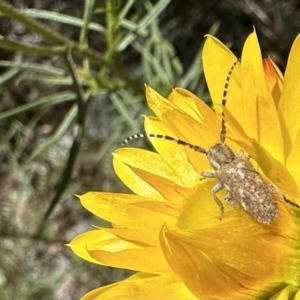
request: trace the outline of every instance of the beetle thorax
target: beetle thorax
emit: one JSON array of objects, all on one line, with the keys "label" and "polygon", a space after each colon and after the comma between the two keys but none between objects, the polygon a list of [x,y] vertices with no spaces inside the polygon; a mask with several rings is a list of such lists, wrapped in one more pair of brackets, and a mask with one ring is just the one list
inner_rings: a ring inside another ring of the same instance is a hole
[{"label": "beetle thorax", "polygon": [[207,153],[207,157],[212,167],[216,170],[217,170],[223,165],[232,162],[236,156],[233,150],[223,143],[218,143],[209,149]]}]

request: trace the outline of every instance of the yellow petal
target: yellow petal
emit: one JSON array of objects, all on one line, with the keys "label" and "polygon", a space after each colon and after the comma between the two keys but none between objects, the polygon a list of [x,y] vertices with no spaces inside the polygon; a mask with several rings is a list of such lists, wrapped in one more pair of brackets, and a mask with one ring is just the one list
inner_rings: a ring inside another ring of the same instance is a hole
[{"label": "yellow petal", "polygon": [[126,269],[150,272],[155,272],[172,273],[172,271],[164,258],[161,249],[158,247],[153,247],[149,245],[136,242],[127,241],[122,239],[110,232],[103,229],[99,229],[84,233],[73,239],[69,246],[79,256],[90,261],[92,260],[90,258],[103,265]]},{"label": "yellow petal", "polygon": [[[261,54],[256,34],[254,31],[253,33],[249,35],[244,45],[242,54],[241,71],[241,82],[243,102],[241,106],[244,115],[237,115],[236,111],[232,112],[233,114],[243,127],[249,137],[256,139],[260,144],[264,145],[265,149],[272,153],[273,157],[282,162],[284,161],[283,143],[281,135],[281,130],[276,107],[266,82],[262,62]],[[270,125],[272,126],[272,130],[270,130]]]},{"label": "yellow petal", "polygon": [[[145,118],[145,128],[148,133],[155,133],[168,135],[172,137],[180,139],[193,145],[199,146],[207,150],[219,140],[220,124],[215,116],[211,120],[211,124],[206,124],[204,125],[182,112],[174,110],[174,111],[166,113],[163,118],[164,121],[163,126],[160,121],[155,118]],[[204,170],[210,168],[209,164],[204,154],[194,151],[188,147],[179,145],[174,142],[163,139],[152,138],[151,141],[159,153],[164,159],[173,169],[176,174],[179,174],[183,184],[189,186],[199,179],[199,174]]]},{"label": "yellow petal", "polygon": [[[196,145],[201,147],[207,149],[218,142],[221,128],[221,122],[217,117],[214,111],[210,108],[201,100],[190,92],[183,89],[174,89],[172,93],[169,95],[168,99],[180,109],[175,109],[169,112],[165,113],[162,119],[164,123],[174,132],[177,137],[193,145]],[[197,153],[197,157],[194,161],[192,156],[189,155],[187,150],[188,157],[193,166],[199,172],[197,161],[199,160],[199,155]],[[190,152],[195,155],[195,151]],[[201,169],[203,171],[203,165]]]},{"label": "yellow petal", "polygon": [[[172,169],[161,157],[161,156],[154,152],[148,151],[142,149],[128,148],[120,148],[114,152],[114,157],[117,158],[125,164],[132,166],[136,168],[144,170],[160,176],[175,182],[178,178],[178,176]],[[126,177],[121,179],[126,182]]]},{"label": "yellow petal", "polygon": [[284,77],[284,85],[279,105],[279,109],[281,114],[283,126],[283,135],[286,155],[287,157],[295,140],[298,132],[300,128],[300,117],[299,119],[300,111],[300,84],[299,80],[300,68],[300,61],[299,57],[300,49],[300,35],[298,35],[294,42],[289,55],[286,71]]},{"label": "yellow petal", "polygon": [[164,198],[164,199],[175,205],[170,205],[170,208],[177,210],[177,214],[182,209],[178,207],[185,202],[185,199],[194,193],[193,189],[191,188],[180,186],[169,180],[146,171],[131,167],[132,171],[138,176],[146,182],[153,186]]},{"label": "yellow petal", "polygon": [[116,225],[130,228],[150,228],[154,231],[159,231],[162,225],[174,217],[169,213],[174,213],[174,209],[170,208],[170,204],[165,201],[160,202],[150,198],[127,194],[123,194],[99,192],[89,192],[79,197],[82,205],[84,207],[95,215]]},{"label": "yellow petal", "polygon": [[[149,197],[157,199],[163,199],[159,192],[149,184],[141,179],[140,177],[135,174],[128,164],[129,163],[135,165],[139,164],[146,169],[149,169],[149,164],[153,164],[153,167],[156,167],[157,170],[164,170],[164,173],[168,173],[169,169],[167,164],[164,161],[158,154],[143,150],[126,148],[116,150],[113,154],[113,164],[115,172],[124,183],[128,187],[135,193],[142,196]],[[171,174],[168,176],[172,176]]]},{"label": "yellow petal", "polygon": [[294,202],[300,203],[300,198],[299,190],[297,184],[291,174],[282,163],[274,159],[272,155],[258,143],[253,139],[253,144],[251,154],[259,166],[266,176],[270,179],[271,183],[275,184],[280,190],[284,195]]},{"label": "yellow petal", "polygon": [[[160,117],[163,123],[159,120],[154,118],[145,118],[145,128],[148,133],[164,134],[181,139],[191,144],[207,149],[216,143],[219,139],[221,121],[217,119],[213,111],[209,108],[195,96],[189,92],[183,89],[176,89],[169,95],[168,99],[174,105],[174,109],[166,105],[164,112]],[[210,168],[205,156],[187,148],[177,145],[174,151],[174,142],[161,139],[151,139],[153,144],[160,154],[173,169],[176,174],[181,174],[181,178],[190,181],[181,183],[188,185],[194,185],[194,182],[198,179],[201,172]]]},{"label": "yellow petal", "polygon": [[144,245],[159,246],[159,240],[157,232],[152,230],[149,230],[149,228],[136,228],[132,229],[128,228],[105,228],[105,231],[109,232],[122,239],[127,241],[131,241],[141,245]]},{"label": "yellow petal", "polygon": [[[201,147],[207,149],[219,141],[219,135],[221,126],[221,122],[217,118],[215,113],[211,119],[211,123],[203,124],[195,120],[186,114],[179,111],[174,111],[171,113],[169,113],[164,116],[164,121],[174,132],[178,138],[183,139],[191,144],[200,146]],[[205,106],[204,102],[202,105]]]},{"label": "yellow petal", "polygon": [[[160,156],[155,153],[139,149],[131,149],[123,148],[114,152],[114,165],[116,172],[126,185],[136,193],[147,195],[148,192],[150,197],[161,199],[165,199],[175,204],[179,204],[183,203],[184,199],[193,192],[191,188],[185,187],[180,176],[173,170],[175,165],[168,165]],[[177,163],[181,166],[180,159]],[[169,146],[173,146],[170,142]],[[194,175],[198,177],[198,173]]]},{"label": "yellow petal", "polygon": [[[217,225],[221,223],[220,220],[220,207],[216,203],[213,198],[211,193],[212,189],[217,183],[217,179],[203,180],[194,190],[194,194],[188,198],[185,204],[179,217],[176,225],[181,229],[191,229],[210,228]],[[229,221],[233,216],[229,213],[234,209],[226,203],[224,203],[224,213],[222,217],[222,224],[228,217]],[[222,191],[217,194],[220,199],[224,199],[226,192],[225,190]],[[235,210],[236,213],[241,213],[243,218],[246,213],[242,210]]]},{"label": "yellow petal", "polygon": [[197,300],[198,298],[194,296],[182,282],[174,275],[162,274],[152,274],[138,273],[127,279],[117,283],[118,284],[113,284],[91,291],[80,299],[83,300],[98,300],[127,299],[146,299],[150,300],[157,299],[165,300],[176,299]]},{"label": "yellow petal", "polygon": [[172,103],[162,96],[160,94],[150,87],[146,85],[145,87],[146,89],[146,97],[148,105],[158,118],[159,118],[165,113],[169,110],[171,110],[175,107],[172,104]]},{"label": "yellow petal", "polygon": [[299,156],[300,148],[300,129],[297,134],[293,145],[290,153],[287,160],[286,164],[287,168],[290,172],[294,179],[298,184],[299,187],[300,183],[300,167],[299,169],[300,163],[300,154]]},{"label": "yellow petal", "polygon": [[[199,174],[194,168],[188,160],[187,151],[186,147],[178,145],[174,142],[163,139],[159,139],[153,138],[151,141],[156,149],[167,164],[173,169],[174,173],[178,175],[181,183],[187,186],[192,186],[199,178]],[[169,128],[165,125],[164,126],[155,118],[151,118],[145,117],[145,126],[146,132],[150,133],[163,134],[171,136],[176,138],[174,131]],[[207,160],[203,156],[200,160],[202,159],[203,163]]]},{"label": "yellow petal", "polygon": [[208,123],[205,121],[215,121],[215,115],[213,111],[200,99],[195,95],[189,91],[185,89],[181,88],[174,88],[168,98],[168,99],[177,109],[191,117],[201,123]]},{"label": "yellow petal", "polygon": [[[206,80],[210,94],[212,100],[214,104],[214,106],[221,105],[222,100],[224,92],[226,79],[227,79],[228,73],[233,64],[237,59],[233,53],[223,44],[217,39],[213,37],[208,35],[204,44],[202,55],[202,61]],[[227,101],[226,105],[229,109],[233,108],[238,105],[241,100],[241,94],[240,83],[238,82],[240,70],[240,65],[238,64],[235,68],[230,79],[230,83],[228,88]]]},{"label": "yellow petal", "polygon": [[280,70],[274,62],[269,56],[268,58],[263,60],[263,66],[267,84],[270,91],[274,100],[276,107],[278,106],[281,96],[283,88],[283,76]]},{"label": "yellow petal", "polygon": [[94,231],[90,231],[76,236],[70,243],[71,244],[67,244],[73,251],[76,255],[86,260],[87,261],[98,264],[102,264],[99,261],[91,257],[90,253],[87,251],[86,244],[91,241],[90,240],[91,236],[94,237]]}]

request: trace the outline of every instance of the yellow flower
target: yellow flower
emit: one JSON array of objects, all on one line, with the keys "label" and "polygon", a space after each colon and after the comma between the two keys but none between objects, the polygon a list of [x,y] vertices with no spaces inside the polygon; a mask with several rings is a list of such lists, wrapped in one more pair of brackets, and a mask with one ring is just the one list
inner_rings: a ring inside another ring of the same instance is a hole
[{"label": "yellow flower", "polygon": [[[260,224],[242,209],[234,209],[224,203],[225,212],[221,221],[219,218],[219,209],[212,198],[211,189],[217,182],[216,178],[201,180],[201,171],[212,170],[205,155],[163,139],[151,139],[157,153],[139,149],[125,148],[115,151],[113,163],[116,172],[121,179],[136,195],[90,192],[79,197],[83,206],[97,216],[112,223],[112,228],[98,228],[75,237],[70,246],[77,255],[93,263],[138,271],[126,280],[91,291],[81,299],[300,299],[300,211],[286,202],[278,200],[279,217],[270,225]],[[300,35],[295,41],[291,51],[284,79],[279,70],[270,58],[262,62],[260,50],[255,32],[246,39],[241,60],[233,71],[229,84],[226,107],[223,109],[227,127],[226,144],[237,152],[243,149],[250,157],[253,164],[267,181],[277,186],[287,199],[300,204],[300,68]],[[208,149],[220,140],[222,106],[221,101],[226,77],[236,58],[220,41],[208,35],[203,50],[203,63],[205,74],[215,111],[206,106],[201,100],[187,90],[176,88],[166,99],[150,88],[146,86],[146,100],[157,117],[145,117],[146,132],[172,136]],[[224,199],[226,191],[218,193],[220,199]]]}]

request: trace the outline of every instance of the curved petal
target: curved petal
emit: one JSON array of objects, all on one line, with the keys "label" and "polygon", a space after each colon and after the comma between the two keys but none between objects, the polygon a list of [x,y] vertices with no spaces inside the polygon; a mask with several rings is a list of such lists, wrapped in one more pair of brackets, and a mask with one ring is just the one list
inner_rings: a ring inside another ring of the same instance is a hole
[{"label": "curved petal", "polygon": [[[281,162],[284,162],[284,151],[280,125],[276,107],[266,82],[262,61],[260,49],[255,31],[254,31],[247,39],[243,47],[241,66],[241,83],[243,104],[239,107],[242,109],[241,114],[239,117],[235,111],[232,112],[233,114],[243,127],[249,137],[256,139],[260,144],[264,145],[264,148],[271,152],[274,157]],[[270,124],[272,124],[272,130],[270,130]]]},{"label": "curved petal", "polygon": [[[188,198],[184,206],[176,224],[177,227],[183,230],[186,229],[190,230],[191,229],[210,228],[218,225],[238,217],[244,217],[247,213],[241,209],[235,210],[223,200],[226,194],[226,190],[220,191],[218,194],[219,199],[223,202],[224,208],[224,213],[221,217],[220,208],[216,203],[213,198],[211,192],[214,186],[219,182],[215,179],[210,180],[203,180],[195,189],[195,194]],[[220,221],[220,216],[222,219]]]},{"label": "curved petal", "polygon": [[298,35],[294,42],[289,55],[286,71],[284,77],[284,85],[279,105],[279,111],[281,115],[283,127],[283,135],[286,155],[287,157],[295,140],[298,132],[300,128],[300,83],[299,81],[300,65],[299,55],[300,51],[300,35]]},{"label": "curved petal", "polygon": [[286,165],[291,174],[298,185],[298,188],[300,188],[300,167],[299,169],[300,163],[300,157],[299,153],[300,151],[300,130],[299,130],[296,136],[294,143],[287,159]]},{"label": "curved petal", "polygon": [[[195,181],[199,180],[199,175],[189,161],[186,151],[187,151],[187,148],[179,145],[173,141],[169,141],[164,139],[160,139],[152,138],[151,141],[159,154],[164,160],[173,170],[175,174],[178,174],[182,184],[188,186],[194,186]],[[162,125],[160,121],[155,118],[145,117],[145,126],[146,132],[166,135],[177,138],[173,130],[164,124]],[[205,157],[201,157],[202,161],[204,162],[206,161]]]},{"label": "curved petal", "polygon": [[[126,148],[116,150],[113,154],[113,166],[116,173],[123,182],[129,188],[135,193],[142,196],[149,197],[156,199],[164,199],[160,194],[155,188],[144,181],[138,176],[134,172],[125,162],[131,162],[132,164],[136,164],[140,163],[143,167],[147,169],[149,161],[150,162],[155,164],[153,165],[160,169],[165,166],[167,171],[168,166],[164,162],[159,155],[148,151],[136,149]],[[127,154],[131,157],[136,158],[133,160],[128,159]]]},{"label": "curved petal", "polygon": [[[145,127],[147,132],[165,135],[180,139],[193,145],[198,146],[206,150],[218,142],[221,122],[217,120],[216,115],[211,119],[211,123],[204,125],[182,112],[174,110],[174,111],[166,113],[163,118],[163,124],[157,118],[145,118]],[[199,174],[203,171],[211,168],[204,154],[197,151],[193,150],[188,147],[177,144],[173,141],[153,138],[151,141],[159,153],[176,174],[179,174],[183,184],[189,186],[193,186],[195,181],[199,180]]]},{"label": "curved petal", "polygon": [[160,94],[150,87],[146,85],[145,87],[146,89],[146,97],[149,108],[153,111],[158,118],[161,118],[162,115],[168,111],[174,109],[174,107],[172,104],[172,103],[162,96]]},{"label": "curved petal", "polygon": [[[181,159],[174,158],[175,164],[172,165],[168,165],[158,154],[139,149],[123,149],[125,148],[115,151],[114,156],[114,164],[115,170],[118,175],[128,187],[138,194],[147,196],[148,192],[150,197],[160,199],[162,198],[176,204],[182,204],[186,196],[190,195],[193,192],[191,188],[186,187],[182,181],[182,177],[177,174],[174,170],[176,165],[184,170],[184,165]],[[169,141],[161,140],[170,146],[174,146]],[[187,180],[191,181],[191,176],[189,176]],[[198,177],[198,175],[193,171],[194,175]],[[170,149],[166,147],[165,150]],[[191,165],[187,162],[188,166]]]},{"label": "curved petal", "polygon": [[[113,155],[121,162],[127,165],[132,167],[150,172],[155,175],[159,175],[161,177],[177,183],[180,183],[180,178],[168,164],[163,160],[161,156],[156,153],[140,149],[126,148],[122,148],[115,151]],[[126,184],[130,180],[128,177],[122,176],[122,174],[117,168],[116,172],[120,174],[122,181]]]},{"label": "curved petal", "polygon": [[168,98],[168,100],[179,110],[183,112],[197,121],[201,123],[207,123],[207,120],[211,122],[216,121],[215,114],[205,103],[205,102],[200,99],[195,95],[189,91],[185,89],[181,88],[174,88]]},{"label": "curved petal", "polygon": [[[230,69],[234,63],[238,60],[233,53],[222,43],[217,39],[213,37],[208,35],[204,44],[202,54],[202,60],[204,71],[204,73],[210,94],[210,95],[215,107],[222,104],[222,100],[224,93],[226,80]],[[229,85],[228,90],[226,107],[230,110],[235,108],[241,100],[241,90],[239,81],[240,67],[239,63],[235,68],[231,76]]]},{"label": "curved petal", "polygon": [[87,232],[86,232],[74,238],[69,245],[74,252],[80,257],[89,261],[108,266],[139,271],[154,272],[173,273],[166,261],[160,248],[161,247],[153,247],[146,244],[142,245],[140,242],[134,243],[120,238],[111,232],[107,231],[104,228]]},{"label": "curved petal", "polygon": [[174,217],[174,208],[170,207],[169,203],[165,201],[156,201],[153,199],[134,195],[99,192],[89,192],[81,196],[79,196],[82,206],[95,215],[116,225],[128,228],[150,228],[154,231],[159,231],[162,225]]},{"label": "curved petal", "polygon": [[274,62],[269,56],[268,58],[263,60],[263,66],[267,84],[270,92],[271,92],[273,100],[274,100],[276,107],[278,107],[282,92],[283,88],[283,75],[280,70]]},{"label": "curved petal", "polygon": [[258,164],[261,169],[264,173],[271,181],[274,184],[280,189],[283,194],[291,199],[296,203],[300,203],[300,195],[298,186],[291,174],[282,163],[273,158],[271,154],[258,143],[254,139],[253,141],[252,150],[251,154]]},{"label": "curved petal", "polygon": [[91,257],[90,253],[87,251],[86,244],[91,241],[90,240],[91,237],[95,237],[94,233],[95,231],[94,230],[89,232],[92,234],[86,233],[85,233],[78,235],[68,244],[65,246],[69,246],[76,255],[82,258],[87,261],[97,264],[103,264],[99,262],[99,261]]},{"label": "curved petal", "polygon": [[159,242],[159,238],[157,232],[155,231],[149,230],[149,228],[136,228],[132,229],[128,228],[105,228],[105,231],[113,234],[121,239],[128,241],[130,241],[138,244],[139,245],[148,245],[158,247],[160,246]]},{"label": "curved petal", "polygon": [[132,299],[143,299],[148,300],[159,299],[163,300],[176,299],[180,299],[197,300],[198,298],[194,296],[184,284],[174,275],[160,274],[152,274],[138,273],[127,279],[117,283],[118,284],[113,284],[94,290],[82,297],[81,300],[98,300],[124,299],[129,296]]},{"label": "curved petal", "polygon": [[176,215],[178,215],[181,208],[180,206],[185,203],[185,199],[194,193],[193,188],[186,187],[180,186],[169,180],[159,176],[146,171],[131,167],[134,173],[150,185],[154,187],[164,198],[166,200],[170,203],[170,207],[177,211]]}]

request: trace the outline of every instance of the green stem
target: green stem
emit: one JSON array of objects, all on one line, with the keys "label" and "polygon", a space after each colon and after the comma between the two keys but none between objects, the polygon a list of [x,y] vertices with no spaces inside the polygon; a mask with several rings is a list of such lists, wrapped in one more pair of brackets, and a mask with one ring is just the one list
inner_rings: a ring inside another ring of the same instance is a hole
[{"label": "green stem", "polygon": [[66,46],[63,45],[59,46],[42,46],[30,45],[22,43],[11,41],[3,37],[1,38],[0,39],[0,47],[6,49],[14,51],[20,51],[29,53],[33,53],[44,56],[63,55],[66,51]]},{"label": "green stem", "polygon": [[87,42],[87,37],[92,16],[93,16],[94,0],[85,0],[84,10],[83,17],[83,23],[81,27],[80,35],[79,40],[80,47],[83,48],[87,47],[88,43]]},{"label": "green stem", "polygon": [[62,196],[64,192],[67,188],[71,179],[72,174],[75,163],[79,153],[80,149],[81,142],[84,136],[85,126],[86,104],[86,98],[76,71],[76,66],[72,57],[71,53],[71,49],[67,52],[66,61],[72,78],[74,83],[74,87],[76,91],[77,95],[77,105],[78,109],[77,120],[77,132],[72,144],[66,166],[58,183],[56,193],[52,199],[35,236],[40,236],[49,217],[53,211],[60,201]]}]

